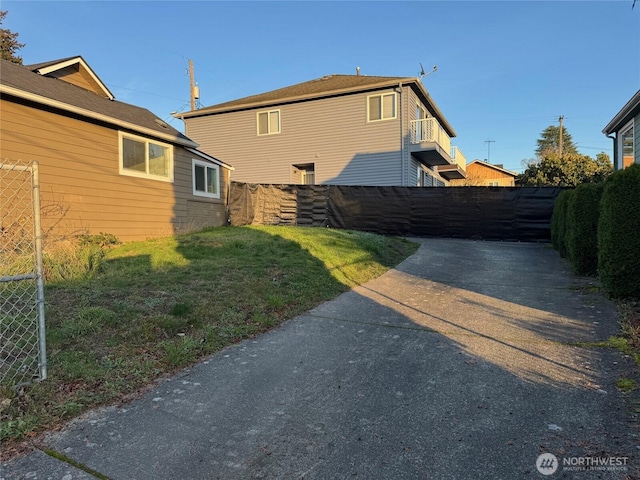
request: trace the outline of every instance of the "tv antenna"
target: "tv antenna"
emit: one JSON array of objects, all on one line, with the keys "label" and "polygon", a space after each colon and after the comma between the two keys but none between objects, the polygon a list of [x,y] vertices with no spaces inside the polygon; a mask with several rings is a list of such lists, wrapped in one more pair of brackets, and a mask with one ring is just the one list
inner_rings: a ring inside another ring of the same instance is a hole
[{"label": "tv antenna", "polygon": [[424,77],[429,75],[437,71],[437,65],[435,65],[433,66],[433,70],[427,73],[426,73],[422,64],[420,63],[421,70],[419,74],[419,78],[420,80]]}]

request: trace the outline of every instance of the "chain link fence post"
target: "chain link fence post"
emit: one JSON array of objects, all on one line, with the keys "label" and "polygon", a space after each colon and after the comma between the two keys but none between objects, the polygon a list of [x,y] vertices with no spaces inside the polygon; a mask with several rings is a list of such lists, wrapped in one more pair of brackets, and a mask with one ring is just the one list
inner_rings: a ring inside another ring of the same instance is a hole
[{"label": "chain link fence post", "polygon": [[0,161],[0,385],[14,387],[44,380],[47,376],[46,344],[45,339],[45,314],[42,241],[40,219],[40,194],[37,162],[6,161]]}]

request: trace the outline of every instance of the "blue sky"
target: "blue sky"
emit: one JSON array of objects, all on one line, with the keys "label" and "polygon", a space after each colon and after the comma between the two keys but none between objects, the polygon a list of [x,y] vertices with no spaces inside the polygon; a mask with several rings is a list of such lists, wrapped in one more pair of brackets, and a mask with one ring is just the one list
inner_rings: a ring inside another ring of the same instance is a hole
[{"label": "blue sky", "polygon": [[436,64],[439,70],[423,79],[423,83],[459,136],[451,142],[460,147],[468,161],[487,158],[512,170],[522,171],[522,160],[532,158],[540,133],[564,115],[564,124],[581,152],[594,157],[600,150],[612,155],[612,143],[601,130],[640,87],[640,1],[632,11],[632,0],[583,1],[337,1],[261,2],[173,1],[58,1],[2,0],[0,9],[8,11],[2,26],[13,31],[26,46],[20,52],[26,65],[81,54],[118,100],[144,107],[182,131],[182,122],[171,117],[170,112],[189,109],[188,59],[192,59],[203,107],[334,74],[354,74],[358,65],[364,75],[417,77],[421,62],[428,72]]}]

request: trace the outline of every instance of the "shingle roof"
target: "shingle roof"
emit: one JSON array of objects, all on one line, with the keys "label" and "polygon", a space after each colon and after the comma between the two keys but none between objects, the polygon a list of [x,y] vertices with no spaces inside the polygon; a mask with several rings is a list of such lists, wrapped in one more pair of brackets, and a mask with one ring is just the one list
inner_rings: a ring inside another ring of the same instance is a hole
[{"label": "shingle roof", "polygon": [[35,72],[40,69],[65,62],[73,59],[78,57],[67,57],[61,59],[44,62],[36,64],[24,65],[25,67],[34,72]]},{"label": "shingle roof", "polygon": [[334,74],[309,81],[263,93],[203,108],[193,111],[176,114],[176,118],[185,118],[226,112],[241,109],[262,107],[272,104],[280,104],[298,101],[315,99],[330,96],[353,93],[396,86],[400,84],[409,85],[415,90],[432,109],[435,115],[452,136],[455,136],[455,132],[426,90],[417,78]]},{"label": "shingle roof", "polygon": [[180,132],[164,122],[147,109],[114,100],[111,100],[64,81],[34,73],[32,69],[55,63],[49,62],[33,65],[27,67],[15,64],[5,60],[0,60],[0,91],[3,95],[12,94],[5,86],[17,90],[16,95],[23,96],[25,92],[30,99],[42,97],[53,101],[63,109],[78,111],[96,114],[104,121],[112,120],[114,124],[125,123],[142,129],[146,132],[158,133],[158,137],[180,144],[195,146],[197,145]]},{"label": "shingle roof", "polygon": [[280,102],[318,96],[346,91],[355,89],[360,90],[375,86],[397,84],[402,81],[415,81],[415,79],[398,77],[362,76],[354,75],[329,75],[324,77],[263,93],[223,103],[198,110],[200,112],[216,111],[234,107],[239,107],[275,101]]},{"label": "shingle roof", "polygon": [[638,90],[606,126],[603,130],[604,135],[609,135],[623,128],[627,122],[640,113],[640,90]]}]

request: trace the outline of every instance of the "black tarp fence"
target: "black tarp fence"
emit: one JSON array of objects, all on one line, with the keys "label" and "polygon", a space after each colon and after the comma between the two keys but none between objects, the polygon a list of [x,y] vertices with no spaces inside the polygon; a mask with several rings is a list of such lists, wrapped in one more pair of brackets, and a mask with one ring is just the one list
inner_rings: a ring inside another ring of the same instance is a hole
[{"label": "black tarp fence", "polygon": [[439,237],[512,241],[545,242],[550,240],[550,222],[556,197],[564,189],[560,187],[452,187],[446,188],[324,185],[269,185],[232,182],[229,197],[229,215],[231,225],[291,225],[318,226],[365,231],[389,235]]}]

